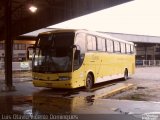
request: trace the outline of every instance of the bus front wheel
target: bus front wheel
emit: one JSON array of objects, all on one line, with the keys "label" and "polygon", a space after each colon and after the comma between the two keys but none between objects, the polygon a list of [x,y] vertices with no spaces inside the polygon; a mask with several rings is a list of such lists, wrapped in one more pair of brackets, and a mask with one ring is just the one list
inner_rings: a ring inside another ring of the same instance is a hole
[{"label": "bus front wheel", "polygon": [[93,86],[94,82],[93,81],[93,76],[90,74],[88,74],[86,80],[86,90],[89,91],[90,91]]}]

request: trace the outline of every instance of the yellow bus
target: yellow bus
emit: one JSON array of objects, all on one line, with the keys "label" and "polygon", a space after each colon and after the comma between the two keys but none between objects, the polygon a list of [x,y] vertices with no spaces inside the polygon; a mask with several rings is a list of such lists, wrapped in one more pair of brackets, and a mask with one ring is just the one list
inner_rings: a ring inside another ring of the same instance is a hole
[{"label": "yellow bus", "polygon": [[102,33],[85,30],[63,29],[59,29],[51,31],[42,33],[41,32],[38,36],[34,49],[33,66],[32,71],[33,69],[33,82],[34,86],[38,87],[57,88],[76,88],[80,87],[85,86],[88,90],[92,88],[94,84],[107,81],[116,79],[121,78],[127,79],[129,75],[133,75],[135,68],[135,62],[134,45],[133,43],[118,39]]}]

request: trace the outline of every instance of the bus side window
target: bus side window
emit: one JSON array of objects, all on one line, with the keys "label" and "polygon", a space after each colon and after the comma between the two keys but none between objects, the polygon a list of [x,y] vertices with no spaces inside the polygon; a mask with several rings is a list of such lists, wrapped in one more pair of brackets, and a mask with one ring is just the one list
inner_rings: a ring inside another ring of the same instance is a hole
[{"label": "bus side window", "polygon": [[77,63],[79,64],[75,64],[77,65],[80,64],[78,65],[82,64],[82,63],[84,59],[84,55],[86,50],[86,34],[84,33],[80,33],[76,34],[75,46],[76,44],[77,48],[75,55],[75,61],[79,62]]},{"label": "bus side window", "polygon": [[126,52],[125,43],[120,43],[121,47],[121,53],[125,54]]},{"label": "bus side window", "polygon": [[78,33],[76,36],[75,45],[77,45],[80,50],[80,53],[83,54],[84,54],[86,49],[85,45],[85,41],[86,35],[85,33]]},{"label": "bus side window", "polygon": [[130,54],[131,52],[130,45],[128,44],[126,44],[126,53]]},{"label": "bus side window", "polygon": [[87,38],[87,50],[92,51],[96,51],[96,38],[94,36],[88,35]]},{"label": "bus side window", "polygon": [[114,41],[114,52],[116,52],[120,53],[120,43],[118,41]]},{"label": "bus side window", "polygon": [[106,39],[107,52],[113,52],[113,41],[109,39]]},{"label": "bus side window", "polygon": [[134,52],[134,45],[131,45],[131,54],[135,53]]},{"label": "bus side window", "polygon": [[105,44],[105,39],[98,37],[97,38],[97,47],[98,51],[103,51],[103,53],[106,49]]}]

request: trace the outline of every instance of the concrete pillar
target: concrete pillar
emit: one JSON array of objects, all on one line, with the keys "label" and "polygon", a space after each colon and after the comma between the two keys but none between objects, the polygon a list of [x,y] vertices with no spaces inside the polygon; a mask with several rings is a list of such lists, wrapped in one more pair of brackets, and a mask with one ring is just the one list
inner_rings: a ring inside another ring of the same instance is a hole
[{"label": "concrete pillar", "polygon": [[2,91],[11,91],[15,90],[15,89],[12,83],[12,43],[13,45],[12,40],[12,30],[11,23],[12,25],[11,21],[12,22],[11,18],[12,14],[11,10],[12,6],[12,0],[6,0],[5,7],[5,18],[6,28],[6,32],[5,36],[6,34],[5,45],[5,85],[2,89]]}]

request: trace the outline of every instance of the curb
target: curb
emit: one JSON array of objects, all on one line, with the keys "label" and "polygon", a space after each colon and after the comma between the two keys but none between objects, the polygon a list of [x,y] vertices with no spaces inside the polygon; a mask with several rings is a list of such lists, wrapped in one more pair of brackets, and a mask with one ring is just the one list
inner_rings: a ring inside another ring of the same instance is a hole
[{"label": "curb", "polygon": [[107,91],[107,89],[103,91],[104,90],[101,90],[97,92],[95,92],[94,97],[94,99],[103,98],[111,97],[112,96],[119,93],[123,92],[130,89],[134,88],[134,85],[132,84],[126,84],[118,86],[118,88],[114,88],[110,90],[108,89]]},{"label": "curb", "polygon": [[68,97],[82,97],[86,98],[87,97],[91,97],[92,99],[105,98],[110,97],[114,95],[125,91],[131,89],[135,87],[136,86],[130,83],[117,83],[117,84],[109,86],[107,86],[103,88],[90,92],[87,92],[81,91],[77,94],[75,94]]}]

